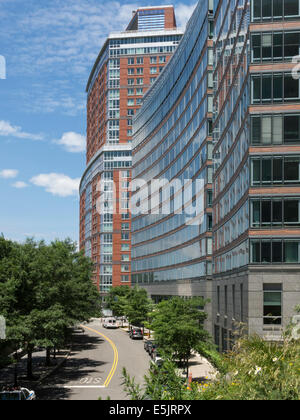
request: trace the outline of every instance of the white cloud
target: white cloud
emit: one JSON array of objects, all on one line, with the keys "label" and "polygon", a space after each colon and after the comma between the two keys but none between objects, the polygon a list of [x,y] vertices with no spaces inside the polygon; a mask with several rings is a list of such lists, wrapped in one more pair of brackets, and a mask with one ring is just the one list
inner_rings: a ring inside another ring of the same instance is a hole
[{"label": "white cloud", "polygon": [[48,192],[54,195],[62,197],[66,197],[76,195],[78,195],[79,186],[80,182],[80,178],[73,179],[63,174],[52,173],[50,174],[41,174],[34,177],[29,181],[39,187],[43,187]]},{"label": "white cloud", "polygon": [[56,143],[63,146],[68,152],[73,153],[81,153],[85,151],[86,143],[86,138],[83,136],[74,132],[66,132],[68,133],[64,133],[60,140],[55,141],[55,144]]},{"label": "white cloud", "polygon": [[179,3],[176,7],[175,11],[176,15],[177,23],[178,27],[184,30],[195,9],[198,3],[194,3],[190,5]]},{"label": "white cloud", "polygon": [[11,125],[11,123],[7,121],[0,120],[0,136],[5,137],[12,137],[24,139],[38,140],[42,140],[43,139],[43,135],[32,134],[24,132],[21,127]]},{"label": "white cloud", "polygon": [[24,183],[26,182],[19,181],[15,183],[12,186],[15,188],[19,189],[23,189],[28,187],[28,184]]},{"label": "white cloud", "polygon": [[17,177],[19,172],[18,170],[7,169],[0,171],[0,176],[1,178],[10,179],[15,178]]}]

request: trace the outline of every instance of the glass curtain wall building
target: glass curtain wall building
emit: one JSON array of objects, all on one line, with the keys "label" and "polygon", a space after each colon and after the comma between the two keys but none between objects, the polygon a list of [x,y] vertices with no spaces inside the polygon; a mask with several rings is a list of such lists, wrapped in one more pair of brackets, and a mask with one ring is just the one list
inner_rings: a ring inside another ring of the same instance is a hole
[{"label": "glass curtain wall building", "polygon": [[126,31],[111,34],[103,46],[93,68],[87,86],[87,167],[81,181],[80,190],[80,247],[94,262],[93,280],[103,295],[109,291],[112,286],[131,285],[131,236],[130,189],[132,158],[132,141],[133,119],[141,104],[143,96],[160,74],[177,47],[183,33],[177,29],[173,6],[152,7],[142,8],[133,13],[133,19]]},{"label": "glass curtain wall building", "polygon": [[[133,196],[133,201],[138,201],[140,209],[149,209],[132,216],[132,282],[148,290],[149,294],[156,302],[174,296],[211,298],[212,282],[212,191],[213,172],[212,159],[213,79],[213,1],[200,1],[187,27],[186,32],[178,48],[160,77],[143,99],[143,107],[134,120],[133,153],[133,179],[140,187]],[[185,195],[185,185],[189,186],[190,194]],[[210,315],[207,323],[209,331],[212,324]],[[195,212],[191,211],[191,206],[198,206]],[[149,205],[153,198],[157,206]],[[205,309],[210,314],[210,305]],[[195,184],[199,180],[200,190]],[[164,195],[169,188],[170,195]],[[164,188],[164,182],[170,183]],[[153,180],[157,181],[152,187]]]},{"label": "glass curtain wall building", "polygon": [[[269,340],[281,339],[283,329],[290,323],[295,307],[300,301],[300,152],[299,109],[300,99],[299,77],[292,72],[299,57],[300,14],[299,0],[219,0],[215,5],[214,64],[214,188],[213,209],[214,217],[213,236],[214,240],[213,259],[213,316],[215,340],[221,350],[226,351],[231,347],[238,323],[245,323],[250,334],[257,333]],[[292,59],[297,56],[296,63]]]}]

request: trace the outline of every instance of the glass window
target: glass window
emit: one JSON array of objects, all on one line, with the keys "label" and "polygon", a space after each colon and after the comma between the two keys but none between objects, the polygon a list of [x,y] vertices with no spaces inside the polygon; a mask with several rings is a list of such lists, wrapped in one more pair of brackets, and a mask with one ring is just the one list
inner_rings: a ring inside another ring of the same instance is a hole
[{"label": "glass window", "polygon": [[252,117],[251,122],[252,120],[252,143],[255,144],[260,144],[261,142],[261,117]]},{"label": "glass window", "polygon": [[272,59],[272,34],[263,34],[262,37],[262,59],[264,60],[268,60]]},{"label": "glass window", "polygon": [[252,263],[261,263],[261,245],[260,241],[257,241],[253,240],[251,246],[251,252],[252,254],[251,259]]},{"label": "glass window", "polygon": [[252,89],[253,103],[260,103],[261,101],[261,77],[259,76],[254,76],[252,79]]},{"label": "glass window", "polygon": [[261,259],[262,263],[271,263],[271,242],[267,241],[262,241],[261,246]]},{"label": "glass window", "polygon": [[252,203],[252,226],[255,227],[259,227],[260,225],[261,220],[260,215],[261,208],[260,207],[260,201],[256,201]]},{"label": "glass window", "polygon": [[265,102],[270,102],[272,98],[272,75],[263,75],[262,78],[262,101]]},{"label": "glass window", "polygon": [[262,18],[265,19],[271,19],[272,15],[272,1],[268,0],[262,0]]},{"label": "glass window", "polygon": [[299,261],[299,243],[297,242],[285,242],[284,245],[284,262],[292,264],[297,263],[298,265]]},{"label": "glass window", "polygon": [[284,180],[287,182],[298,182],[300,181],[299,176],[299,159],[297,158],[286,158],[285,161]]},{"label": "glass window", "polygon": [[299,116],[295,115],[286,115],[284,118],[284,141],[288,143],[299,142],[300,140],[300,120]]},{"label": "glass window", "polygon": [[273,80],[273,97],[274,101],[282,101],[283,99],[283,80],[282,75],[274,75]]},{"label": "glass window", "polygon": [[264,325],[281,325],[282,321],[282,285],[266,285],[265,283],[264,288]]},{"label": "glass window", "polygon": [[272,223],[275,225],[280,225],[282,224],[283,216],[282,202],[281,200],[279,201],[273,201],[272,204]]},{"label": "glass window", "polygon": [[270,183],[272,179],[271,169],[272,167],[272,163],[271,159],[263,159],[262,162],[262,182],[265,183]]},{"label": "glass window", "polygon": [[265,116],[263,117],[262,118],[262,144],[267,145],[267,144],[271,144],[272,140],[272,117],[270,116]]},{"label": "glass window", "polygon": [[286,100],[292,100],[299,99],[299,80],[295,80],[292,76],[293,75],[285,75],[284,82],[284,96]]},{"label": "glass window", "polygon": [[299,0],[285,0],[284,3],[284,16],[289,17],[295,17],[299,16]]},{"label": "glass window", "polygon": [[272,242],[272,262],[275,263],[282,263],[282,243],[281,241],[275,242],[276,241]]},{"label": "glass window", "polygon": [[271,201],[262,201],[261,208],[261,220],[263,225],[267,225],[271,224]]},{"label": "glass window", "polygon": [[287,224],[299,224],[299,201],[297,200],[286,200],[284,203],[284,222]]},{"label": "glass window", "polygon": [[278,144],[282,144],[283,142],[283,118],[280,114],[279,116],[273,116],[273,142],[275,145]]}]

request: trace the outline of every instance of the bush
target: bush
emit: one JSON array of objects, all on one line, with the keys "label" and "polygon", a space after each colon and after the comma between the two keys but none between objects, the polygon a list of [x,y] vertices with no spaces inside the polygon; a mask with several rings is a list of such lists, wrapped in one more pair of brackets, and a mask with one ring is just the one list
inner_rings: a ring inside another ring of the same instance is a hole
[{"label": "bush", "polygon": [[201,392],[200,399],[211,400],[300,400],[300,342],[293,341],[288,337],[286,337],[284,343],[268,343],[256,336],[248,338],[244,338],[239,341],[233,353],[227,356],[228,370],[230,373],[226,375],[221,374],[217,381],[209,385],[202,387]]}]

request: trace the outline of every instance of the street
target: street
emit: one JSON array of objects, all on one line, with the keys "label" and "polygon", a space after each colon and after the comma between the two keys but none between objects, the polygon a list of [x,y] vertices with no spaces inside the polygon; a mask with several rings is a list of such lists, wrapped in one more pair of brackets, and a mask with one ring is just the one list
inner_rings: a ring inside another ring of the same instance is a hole
[{"label": "street", "polygon": [[124,392],[122,384],[123,380],[122,373],[124,366],[130,375],[135,377],[138,384],[143,384],[144,380],[144,376],[148,371],[150,360],[148,355],[144,350],[144,345],[142,341],[131,341],[127,333],[122,330],[107,330],[101,327],[100,321],[94,321],[84,327],[84,333],[77,333],[74,343],[71,356],[66,363],[57,373],[52,376],[41,386],[35,390],[39,400],[97,400],[100,398],[105,401],[108,397],[112,400],[127,400],[129,399]]}]

